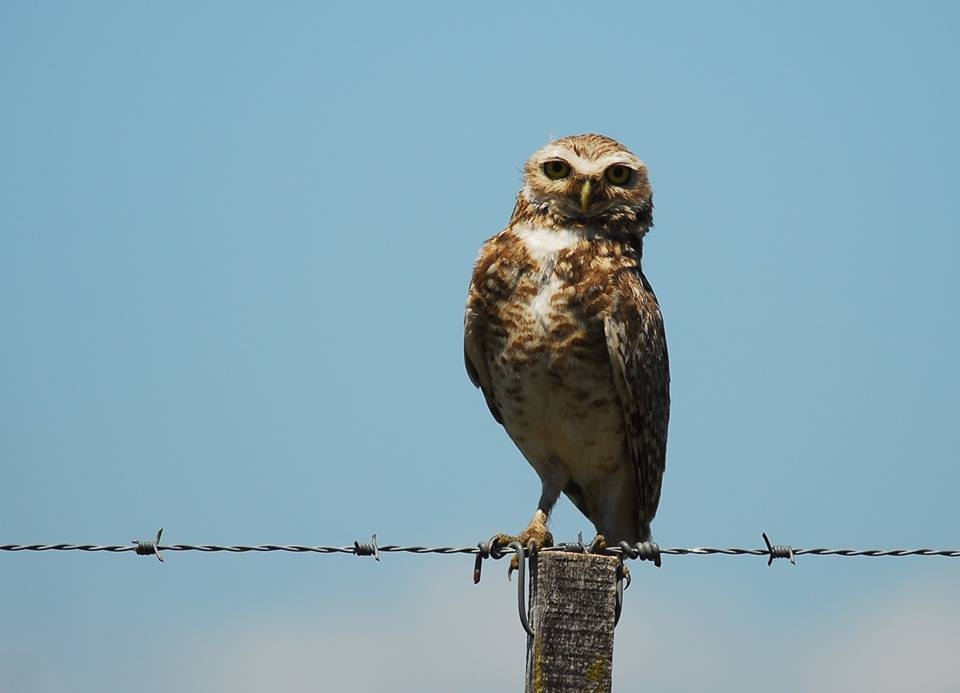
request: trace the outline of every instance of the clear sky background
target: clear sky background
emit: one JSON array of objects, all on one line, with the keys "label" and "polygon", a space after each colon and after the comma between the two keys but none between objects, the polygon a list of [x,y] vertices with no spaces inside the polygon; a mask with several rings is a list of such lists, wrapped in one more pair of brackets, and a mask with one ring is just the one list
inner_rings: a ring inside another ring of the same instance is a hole
[{"label": "clear sky background", "polygon": [[[760,532],[793,546],[958,547],[958,257],[960,11],[955,3],[751,3],[499,4],[10,2],[0,10],[0,543],[123,543],[165,527],[169,543],[351,543],[376,531],[381,542],[462,546],[524,525],[538,500],[539,482],[468,382],[462,363],[462,305],[477,248],[507,222],[526,157],[552,137],[593,130],[620,139],[648,163],[655,192],[656,227],[646,242],[645,267],[665,314],[673,375],[673,411],[664,492],[653,535],[662,546],[761,545]],[[471,584],[471,557],[244,555],[168,554],[166,564],[128,554],[0,554],[0,692],[317,690],[476,691],[521,689],[525,644],[504,562],[488,564],[480,587]],[[758,558],[666,557],[662,569],[636,563],[615,648],[616,691],[955,691],[960,689],[960,563],[955,559],[801,558],[795,567]],[[568,541],[592,527],[564,498],[554,515],[554,535]]]}]

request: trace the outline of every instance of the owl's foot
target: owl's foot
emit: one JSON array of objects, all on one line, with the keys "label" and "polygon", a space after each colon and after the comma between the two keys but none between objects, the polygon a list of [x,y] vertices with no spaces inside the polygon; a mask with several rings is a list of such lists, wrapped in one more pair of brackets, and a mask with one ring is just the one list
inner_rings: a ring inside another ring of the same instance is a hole
[{"label": "owl's foot", "polygon": [[[499,534],[494,537],[494,543],[499,547],[504,548],[515,541],[526,549],[532,545],[534,553],[544,547],[549,547],[554,545],[553,537],[546,525],[546,515],[540,511],[538,511],[527,528],[517,536]],[[512,573],[519,569],[519,556],[514,554],[508,568],[508,580],[512,578]]]},{"label": "owl's foot", "polygon": [[603,535],[598,533],[590,544],[589,549],[590,553],[598,554],[602,554],[606,553],[608,546],[607,540]]},{"label": "owl's foot", "polygon": [[[606,539],[603,535],[598,533],[590,544],[589,549],[590,553],[599,554],[606,554],[608,548],[608,544]],[[630,586],[631,579],[630,572],[624,561],[621,553],[620,560],[619,571],[625,582],[625,588]]]}]

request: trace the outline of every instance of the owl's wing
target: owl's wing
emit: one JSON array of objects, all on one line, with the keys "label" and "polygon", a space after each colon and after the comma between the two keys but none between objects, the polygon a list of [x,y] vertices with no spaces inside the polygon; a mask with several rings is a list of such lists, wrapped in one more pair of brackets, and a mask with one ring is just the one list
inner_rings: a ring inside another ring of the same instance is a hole
[{"label": "owl's wing", "polygon": [[604,322],[605,336],[615,385],[622,405],[630,454],[635,466],[638,498],[638,519],[641,529],[650,523],[655,515],[660,496],[662,475],[665,467],[667,432],[670,406],[668,357],[663,321],[654,293],[643,275],[638,272],[627,280],[624,299]]},{"label": "owl's wing", "polygon": [[482,339],[478,335],[478,327],[475,317],[472,321],[469,309],[465,321],[464,357],[467,374],[474,386],[480,388],[490,411],[495,420],[502,425],[503,419],[495,400],[485,359],[482,349]]},{"label": "owl's wing", "polygon": [[486,257],[491,255],[486,245],[474,271],[468,294],[464,322],[464,357],[467,373],[473,385],[481,389],[490,412],[498,423],[503,424],[503,419],[495,400],[484,346],[488,312],[481,287],[477,282]]}]

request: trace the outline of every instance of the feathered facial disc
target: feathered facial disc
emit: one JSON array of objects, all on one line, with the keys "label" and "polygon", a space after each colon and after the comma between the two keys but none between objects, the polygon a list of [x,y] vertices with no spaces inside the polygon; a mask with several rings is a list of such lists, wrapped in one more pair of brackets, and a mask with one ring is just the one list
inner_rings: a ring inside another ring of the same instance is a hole
[{"label": "feathered facial disc", "polygon": [[617,141],[594,133],[561,138],[548,144],[533,155],[525,164],[525,182],[521,194],[536,210],[551,217],[556,222],[578,225],[612,222],[618,225],[641,226],[641,233],[652,225],[652,195],[646,167],[643,162]]}]

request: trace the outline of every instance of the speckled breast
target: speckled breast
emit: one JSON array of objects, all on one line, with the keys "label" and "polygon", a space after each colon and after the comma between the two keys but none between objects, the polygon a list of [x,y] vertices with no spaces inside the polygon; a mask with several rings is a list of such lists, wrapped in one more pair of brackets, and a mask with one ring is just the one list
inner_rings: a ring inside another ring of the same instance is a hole
[{"label": "speckled breast", "polygon": [[513,284],[500,301],[494,302],[486,346],[493,390],[507,430],[533,466],[542,472],[544,466],[561,462],[574,477],[590,476],[612,470],[621,459],[625,448],[623,416],[613,381],[602,322],[611,309],[609,286],[614,272],[629,262],[620,252],[599,240],[561,238],[554,244],[532,241],[519,234],[520,246],[507,260],[501,256],[501,279]]}]

